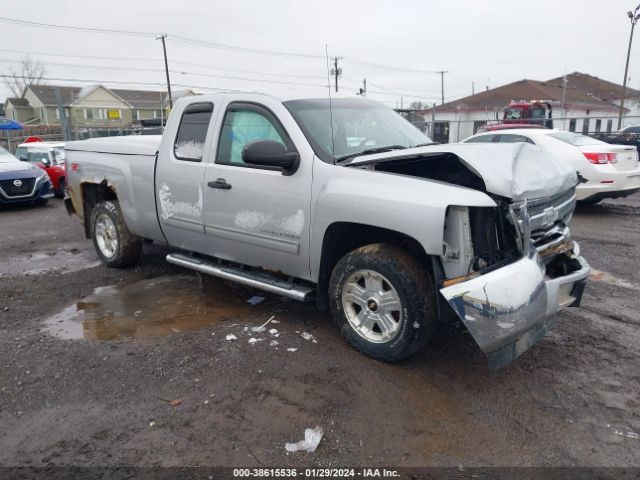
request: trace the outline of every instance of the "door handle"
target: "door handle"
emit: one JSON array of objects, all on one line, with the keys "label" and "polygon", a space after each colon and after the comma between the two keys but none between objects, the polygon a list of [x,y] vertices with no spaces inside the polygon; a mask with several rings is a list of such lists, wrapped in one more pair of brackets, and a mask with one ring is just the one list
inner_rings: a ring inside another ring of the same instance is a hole
[{"label": "door handle", "polygon": [[227,183],[225,179],[223,178],[219,178],[214,181],[210,181],[207,185],[212,188],[220,189],[224,189],[227,190],[232,188],[231,184]]}]

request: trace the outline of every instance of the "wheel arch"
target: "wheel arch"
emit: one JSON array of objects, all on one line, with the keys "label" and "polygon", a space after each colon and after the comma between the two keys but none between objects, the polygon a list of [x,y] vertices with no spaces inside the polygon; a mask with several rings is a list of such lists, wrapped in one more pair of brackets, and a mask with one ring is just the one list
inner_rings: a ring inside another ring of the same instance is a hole
[{"label": "wheel arch", "polygon": [[115,189],[105,180],[100,183],[88,182],[83,182],[81,185],[81,192],[83,215],[83,224],[86,238],[91,238],[91,227],[90,225],[92,212],[96,205],[104,201],[111,200],[118,200]]},{"label": "wheel arch", "polygon": [[428,254],[420,243],[415,238],[400,232],[385,228],[376,226],[351,222],[334,222],[325,231],[322,243],[320,262],[318,269],[317,288],[317,299],[318,309],[325,311],[328,307],[328,289],[330,276],[335,266],[342,257],[353,250],[369,244],[380,243],[395,245],[406,251],[422,265],[427,269],[437,284],[442,277],[442,268],[437,257]]}]

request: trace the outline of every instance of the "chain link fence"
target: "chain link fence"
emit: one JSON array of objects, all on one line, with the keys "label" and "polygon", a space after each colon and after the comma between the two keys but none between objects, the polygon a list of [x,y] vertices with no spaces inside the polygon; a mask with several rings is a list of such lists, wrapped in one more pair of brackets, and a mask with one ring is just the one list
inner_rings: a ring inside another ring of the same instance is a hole
[{"label": "chain link fence", "polygon": [[[476,119],[462,119],[459,115],[450,113],[436,113],[432,118],[430,113],[424,114],[420,111],[414,111],[402,110],[401,115],[430,137],[434,141],[440,143],[454,143],[459,142],[476,133],[482,127],[488,127],[502,123],[494,118]],[[640,142],[640,133],[627,133],[623,134],[617,131],[618,116],[584,117],[563,117],[551,119],[554,128],[571,131],[588,135],[609,143],[618,143],[639,146]],[[640,125],[640,116],[624,116],[622,126]]]}]

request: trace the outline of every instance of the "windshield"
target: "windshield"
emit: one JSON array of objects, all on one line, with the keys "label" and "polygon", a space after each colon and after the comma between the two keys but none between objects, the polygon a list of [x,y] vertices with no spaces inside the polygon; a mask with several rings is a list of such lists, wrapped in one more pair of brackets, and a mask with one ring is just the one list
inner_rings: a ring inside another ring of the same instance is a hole
[{"label": "windshield", "polygon": [[587,136],[570,132],[555,132],[548,134],[549,136],[570,144],[575,146],[579,146],[599,144],[604,144],[606,143]]},{"label": "windshield", "polygon": [[0,149],[0,163],[4,163],[15,162],[19,160],[9,152],[3,148],[1,146]]},{"label": "windshield", "polygon": [[332,163],[337,159],[358,154],[366,150],[379,149],[386,147],[404,148],[432,142],[427,136],[393,110],[379,103],[365,99],[333,99],[329,110],[329,98],[288,101],[284,103],[302,129],[317,155],[323,160]]}]

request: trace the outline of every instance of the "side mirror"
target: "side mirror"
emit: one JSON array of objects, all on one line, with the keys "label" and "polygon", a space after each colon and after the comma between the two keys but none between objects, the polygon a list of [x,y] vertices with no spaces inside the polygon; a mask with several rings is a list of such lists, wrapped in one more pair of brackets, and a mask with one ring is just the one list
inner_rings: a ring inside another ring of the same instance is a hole
[{"label": "side mirror", "polygon": [[299,154],[296,152],[287,152],[285,147],[282,143],[272,140],[258,140],[245,145],[242,151],[242,158],[245,163],[253,165],[272,167],[276,167],[282,169],[285,174],[292,174],[296,170],[299,163]]},{"label": "side mirror", "polygon": [[28,156],[24,155],[20,155],[19,158],[20,161],[28,161]]},{"label": "side mirror", "polygon": [[44,166],[48,167],[51,166],[51,161],[49,159],[45,158],[43,158],[42,160],[41,158],[41,162]]}]

